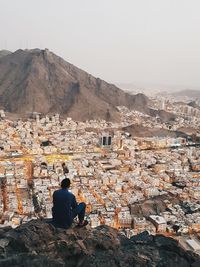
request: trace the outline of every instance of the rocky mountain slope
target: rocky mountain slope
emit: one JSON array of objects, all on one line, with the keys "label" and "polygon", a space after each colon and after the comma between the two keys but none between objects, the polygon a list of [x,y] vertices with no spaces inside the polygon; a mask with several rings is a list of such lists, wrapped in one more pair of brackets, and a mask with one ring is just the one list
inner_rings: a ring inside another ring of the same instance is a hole
[{"label": "rocky mountain slope", "polygon": [[115,106],[124,105],[131,109],[135,109],[144,112],[148,113],[148,98],[142,94],[134,95],[130,95],[113,85],[93,76],[65,61],[48,50],[32,49],[34,50],[17,50],[16,52],[0,58],[0,104],[6,111],[14,113],[23,114],[31,112],[49,113],[53,113],[57,112],[71,117],[76,120],[83,120],[97,118],[102,118],[108,120],[117,120],[119,115]]},{"label": "rocky mountain slope", "polygon": [[198,266],[200,258],[193,253],[184,251],[175,240],[160,235],[152,236],[146,232],[128,239],[116,230],[107,226],[101,226],[94,229],[84,228],[80,229],[76,228],[66,230],[52,227],[52,225],[41,221],[32,221],[17,228],[1,234],[0,241],[0,266],[8,267],[23,267],[21,266],[38,267],[76,267],[128,267],[132,266],[139,267],[181,267]]}]

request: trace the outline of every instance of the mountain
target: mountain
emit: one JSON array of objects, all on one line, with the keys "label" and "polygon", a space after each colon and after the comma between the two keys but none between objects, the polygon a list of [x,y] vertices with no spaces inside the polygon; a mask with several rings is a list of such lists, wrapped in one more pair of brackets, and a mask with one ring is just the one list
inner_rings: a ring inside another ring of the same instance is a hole
[{"label": "mountain", "polygon": [[11,54],[13,53],[7,50],[1,50],[0,53],[0,58],[1,58],[10,54]]},{"label": "mountain", "polygon": [[24,266],[35,267],[37,266],[44,267],[123,267],[135,266],[142,267],[151,267],[155,266],[170,267],[191,267],[200,266],[200,257],[197,255],[180,247],[177,240],[159,235],[153,236],[148,234],[148,232],[144,232],[129,239],[119,233],[116,229],[103,225],[93,229],[89,228],[72,228],[67,230],[53,227],[52,225],[43,221],[33,221],[1,234],[0,243],[0,266],[9,267],[20,267]]},{"label": "mountain", "polygon": [[147,113],[149,112],[148,105],[149,100],[144,94],[130,95],[113,85],[91,75],[69,63],[48,50],[32,49],[34,50],[19,50],[0,59],[0,106],[8,112],[20,114],[27,114],[31,112],[37,112],[45,114],[57,112],[65,116],[69,116],[76,120],[81,120],[101,118],[108,120],[119,120],[119,114],[116,107],[122,105],[132,109]]}]

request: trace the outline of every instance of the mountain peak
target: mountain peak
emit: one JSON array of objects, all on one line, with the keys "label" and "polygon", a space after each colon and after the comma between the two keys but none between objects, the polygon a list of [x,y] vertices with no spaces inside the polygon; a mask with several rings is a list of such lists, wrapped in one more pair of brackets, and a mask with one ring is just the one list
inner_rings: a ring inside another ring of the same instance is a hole
[{"label": "mountain peak", "polygon": [[96,119],[97,118],[113,120],[119,120],[119,114],[116,107],[121,105],[144,112],[148,112],[148,98],[143,95],[136,96],[130,95],[115,86],[95,77],[67,62],[47,49],[41,50],[37,48],[29,50],[18,50],[8,56],[0,59],[0,105],[6,111],[21,114],[27,114],[31,112],[37,112],[45,114],[57,112],[64,116],[71,117],[76,120]]}]

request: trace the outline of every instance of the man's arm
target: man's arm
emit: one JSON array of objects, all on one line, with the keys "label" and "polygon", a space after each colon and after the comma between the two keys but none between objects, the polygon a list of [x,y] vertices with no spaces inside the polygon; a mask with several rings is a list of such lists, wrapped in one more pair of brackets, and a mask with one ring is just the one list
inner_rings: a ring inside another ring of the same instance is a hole
[{"label": "man's arm", "polygon": [[77,206],[78,205],[76,199],[74,195],[72,193],[72,204],[71,205],[72,209],[75,209]]},{"label": "man's arm", "polygon": [[53,197],[53,205],[55,205],[55,190],[52,197]]}]

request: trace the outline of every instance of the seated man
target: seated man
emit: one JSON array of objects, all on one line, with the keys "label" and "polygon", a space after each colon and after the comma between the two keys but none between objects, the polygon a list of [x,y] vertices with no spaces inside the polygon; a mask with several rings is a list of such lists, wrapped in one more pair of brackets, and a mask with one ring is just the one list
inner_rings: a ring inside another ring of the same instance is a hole
[{"label": "seated man", "polygon": [[77,202],[75,196],[70,192],[68,190],[70,186],[70,179],[66,178],[62,180],[61,185],[61,189],[57,190],[53,193],[53,206],[52,210],[53,220],[53,224],[57,227],[65,228],[69,228],[70,227],[72,223],[74,218],[78,215],[79,223],[77,225],[81,227],[86,225],[87,224],[87,220],[84,220],[86,204],[82,202],[83,203],[77,204]]}]

